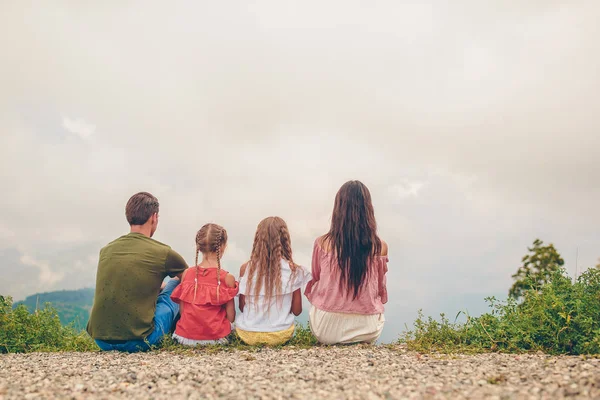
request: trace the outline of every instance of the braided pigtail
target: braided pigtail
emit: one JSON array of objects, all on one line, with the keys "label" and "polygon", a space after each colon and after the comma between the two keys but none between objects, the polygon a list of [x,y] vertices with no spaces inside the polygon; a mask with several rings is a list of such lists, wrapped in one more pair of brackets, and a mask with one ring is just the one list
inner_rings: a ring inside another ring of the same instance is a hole
[{"label": "braided pigtail", "polygon": [[200,251],[200,247],[201,235],[202,230],[201,230],[197,233],[196,240],[196,245],[195,264],[195,268],[194,289],[194,295],[193,299],[195,302],[197,292],[198,284],[198,274],[199,270],[198,261]]},{"label": "braided pigtail", "polygon": [[220,295],[220,291],[221,279],[220,280],[221,265],[220,261],[221,257],[221,243],[223,239],[223,229],[220,229],[217,235],[217,243],[216,247],[217,263],[217,302],[219,302]]},{"label": "braided pigtail", "polygon": [[280,235],[282,247],[282,258],[287,261],[290,267],[291,273],[288,281],[285,286],[291,285],[295,282],[298,277],[298,272],[303,272],[293,260],[291,243],[291,239],[287,225],[282,219],[280,227]]},{"label": "braided pigtail", "polygon": [[[282,279],[282,260],[287,260],[294,275],[298,267],[294,264],[292,257],[291,241],[286,223],[281,217],[269,217],[262,220],[259,224],[256,231],[251,258],[247,270],[247,276],[248,284],[246,290],[247,294],[253,293],[257,298],[264,290],[264,303],[267,308],[274,296],[278,302],[283,301],[281,296],[283,284]],[[254,302],[255,306],[258,307],[258,302]]]},{"label": "braided pigtail", "polygon": [[199,267],[197,261],[198,255],[196,255],[196,263],[195,270],[194,289],[194,295],[193,299],[195,302],[197,292],[198,284],[198,275]]},{"label": "braided pigtail", "polygon": [[297,270],[297,265],[294,263],[292,255],[291,238],[287,226],[284,222],[280,227],[280,235],[282,247],[282,258],[286,260],[290,265],[291,270],[294,272]]},{"label": "braided pigtail", "polygon": [[[194,297],[195,300],[198,283],[198,279],[200,267],[198,263],[199,254],[200,252],[204,255],[215,253],[217,257],[217,301],[219,301],[220,293],[219,289],[221,284],[220,277],[221,266],[220,261],[223,250],[223,246],[227,241],[227,232],[222,226],[210,223],[204,225],[198,232],[196,236],[196,265]],[[207,270],[203,270],[203,276],[206,276]]]}]

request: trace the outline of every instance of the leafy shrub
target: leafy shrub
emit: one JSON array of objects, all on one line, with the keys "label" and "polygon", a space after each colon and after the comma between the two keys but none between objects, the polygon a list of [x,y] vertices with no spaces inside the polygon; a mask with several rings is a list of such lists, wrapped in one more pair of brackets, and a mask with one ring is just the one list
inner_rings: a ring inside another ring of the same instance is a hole
[{"label": "leafy shrub", "polygon": [[560,268],[564,265],[564,261],[556,249],[553,244],[543,246],[543,241],[536,239],[533,244],[533,247],[528,248],[530,254],[525,255],[522,259],[523,264],[512,277],[515,281],[509,292],[509,296],[520,299],[526,291],[531,290],[548,282],[556,271],[560,271]]},{"label": "leafy shrub", "polygon": [[79,331],[70,326],[61,325],[57,312],[48,303],[44,308],[33,313],[29,312],[26,306],[20,305],[13,309],[12,297],[0,296],[0,353],[7,353],[41,351],[86,351],[97,350],[97,347],[87,333]]},{"label": "leafy shrub", "polygon": [[547,283],[523,293],[523,299],[520,303],[511,298],[504,302],[499,301],[493,297],[486,298],[491,310],[477,318],[468,316],[465,323],[452,323],[442,314],[439,322],[432,318],[425,318],[420,310],[413,330],[406,331],[399,340],[406,343],[410,349],[421,351],[435,351],[446,352],[469,351],[473,352],[492,351],[515,352],[541,351],[553,354],[600,354],[600,269],[592,268],[584,272],[574,283],[563,270],[556,271]]}]

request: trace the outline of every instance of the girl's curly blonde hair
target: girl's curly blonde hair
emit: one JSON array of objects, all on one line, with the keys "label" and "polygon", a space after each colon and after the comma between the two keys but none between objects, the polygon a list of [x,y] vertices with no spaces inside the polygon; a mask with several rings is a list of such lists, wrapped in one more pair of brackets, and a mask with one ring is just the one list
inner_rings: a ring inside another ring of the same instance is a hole
[{"label": "girl's curly blonde hair", "polygon": [[247,265],[247,287],[246,294],[252,294],[259,296],[264,286],[265,299],[265,304],[269,304],[272,297],[281,295],[282,287],[281,260],[283,259],[289,263],[293,276],[297,273],[298,267],[293,261],[292,255],[291,240],[286,222],[281,217],[269,217],[262,220],[259,224],[256,231],[251,257]]}]

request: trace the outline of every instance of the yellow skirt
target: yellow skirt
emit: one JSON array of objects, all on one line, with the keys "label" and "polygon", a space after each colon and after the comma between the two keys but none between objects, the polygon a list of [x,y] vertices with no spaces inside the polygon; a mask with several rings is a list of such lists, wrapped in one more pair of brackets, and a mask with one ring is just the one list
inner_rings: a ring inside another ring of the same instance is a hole
[{"label": "yellow skirt", "polygon": [[295,325],[291,325],[291,327],[283,331],[269,332],[260,332],[246,331],[236,327],[236,332],[237,334],[243,342],[251,346],[263,344],[269,346],[276,346],[281,345],[289,341],[293,336],[295,328]]}]

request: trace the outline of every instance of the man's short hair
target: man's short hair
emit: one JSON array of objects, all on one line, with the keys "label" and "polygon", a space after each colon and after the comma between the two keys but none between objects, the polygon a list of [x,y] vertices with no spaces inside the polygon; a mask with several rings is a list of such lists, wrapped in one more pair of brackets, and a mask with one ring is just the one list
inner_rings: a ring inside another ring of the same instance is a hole
[{"label": "man's short hair", "polygon": [[140,192],[135,194],[128,200],[125,211],[127,220],[130,225],[144,225],[153,214],[159,212],[159,203],[157,198],[148,192]]}]

